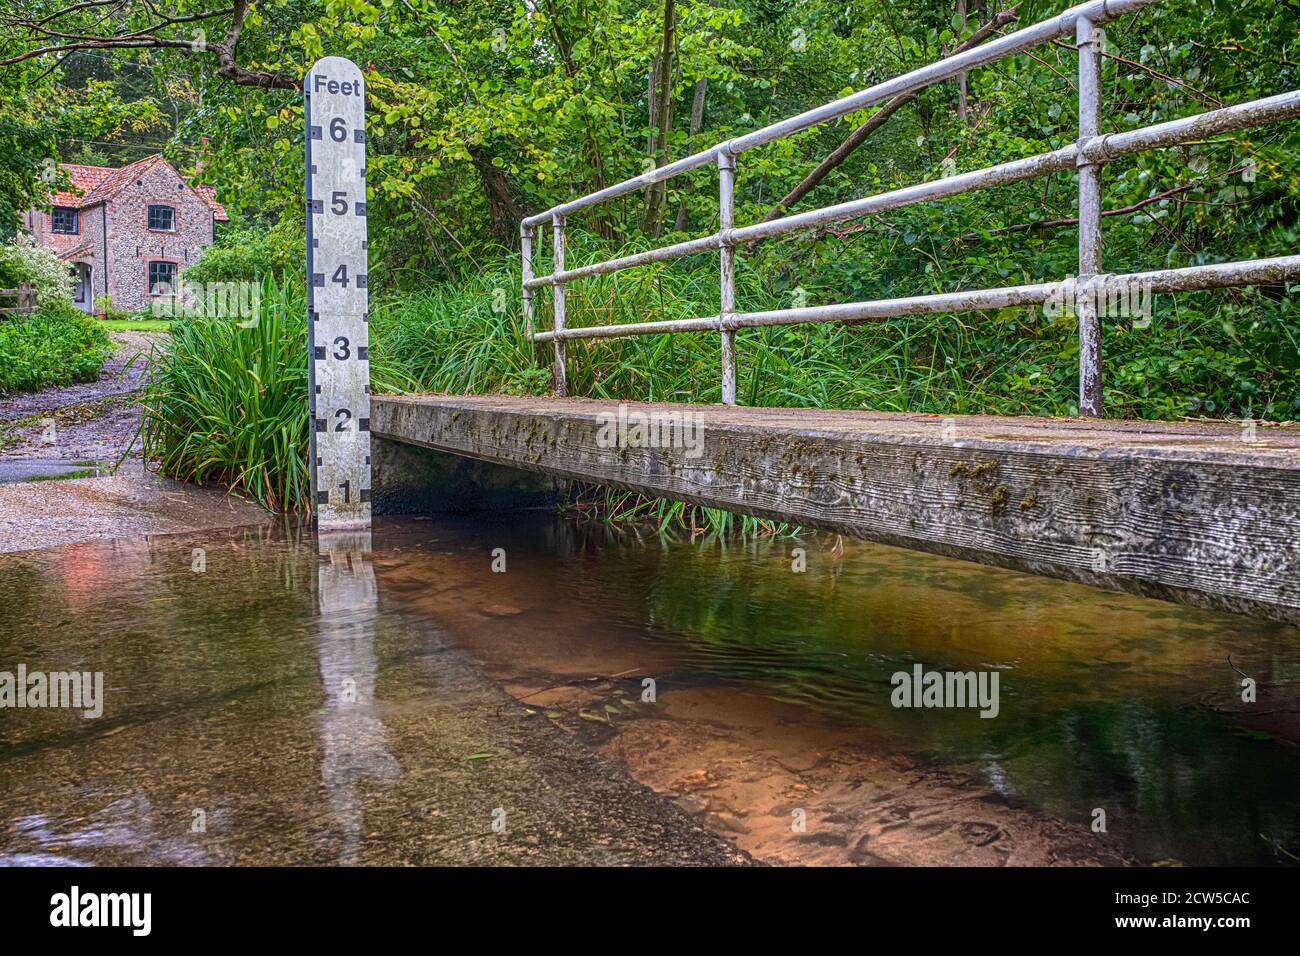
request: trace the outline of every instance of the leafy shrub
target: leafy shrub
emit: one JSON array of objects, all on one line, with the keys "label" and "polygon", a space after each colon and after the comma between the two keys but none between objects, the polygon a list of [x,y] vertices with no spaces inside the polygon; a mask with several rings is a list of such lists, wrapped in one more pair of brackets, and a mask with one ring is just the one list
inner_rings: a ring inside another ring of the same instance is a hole
[{"label": "leafy shrub", "polygon": [[108,334],[100,324],[65,302],[47,300],[35,313],[25,317],[0,320],[0,394],[22,391],[31,391],[78,382],[94,381],[111,350]]},{"label": "leafy shrub", "polygon": [[38,305],[51,302],[71,302],[73,285],[68,264],[59,259],[55,251],[42,247],[37,247],[29,236],[20,235],[14,243],[0,245],[0,288],[16,288],[21,283],[25,282],[31,285],[35,292]]},{"label": "leafy shrub", "polygon": [[204,282],[252,281],[271,272],[269,253],[265,245],[252,232],[242,232],[234,235],[226,242],[206,248],[198,262],[186,269],[183,278],[185,282]]},{"label": "leafy shrub", "polygon": [[184,272],[185,282],[205,282],[256,281],[268,276],[279,279],[302,269],[304,261],[305,227],[303,223],[286,220],[269,229],[249,228],[224,234],[217,243],[204,251],[199,261]]}]

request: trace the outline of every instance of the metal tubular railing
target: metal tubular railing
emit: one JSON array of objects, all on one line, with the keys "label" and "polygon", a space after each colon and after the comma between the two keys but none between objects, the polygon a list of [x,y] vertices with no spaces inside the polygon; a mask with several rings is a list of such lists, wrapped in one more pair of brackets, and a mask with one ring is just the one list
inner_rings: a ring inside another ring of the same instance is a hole
[{"label": "metal tubular railing", "polygon": [[[1120,133],[1100,134],[1100,70],[1104,23],[1151,5],[1160,0],[1091,0],[1046,20],[951,57],[528,218],[521,222],[525,332],[532,341],[555,343],[554,383],[558,396],[567,394],[565,344],[568,340],[716,330],[721,336],[722,402],[736,403],[735,336],[736,329],[828,321],[851,322],[910,314],[974,311],[1046,303],[1063,288],[1058,282],[762,312],[737,312],[734,281],[736,248],[745,243],[1072,169],[1078,173],[1078,281],[1141,282],[1153,292],[1189,291],[1300,280],[1300,255],[1107,277],[1103,271],[1101,243],[1101,170],[1107,162],[1140,152],[1300,117],[1300,90]],[[1078,142],[1039,155],[740,228],[733,221],[736,156],[745,151],[1010,56],[1073,32],[1078,50]],[[630,193],[714,162],[719,170],[719,230],[711,235],[567,270],[564,261],[564,224],[568,214]],[[719,314],[700,318],[568,328],[565,321],[565,285],[569,282],[718,248],[721,288]],[[1077,305],[1080,350],[1079,413],[1084,416],[1102,415],[1101,333],[1099,311],[1094,296],[1082,296]],[[533,257],[538,226],[549,221],[555,232],[551,275],[534,276]],[[549,331],[534,331],[536,288],[554,288],[554,328]]]}]

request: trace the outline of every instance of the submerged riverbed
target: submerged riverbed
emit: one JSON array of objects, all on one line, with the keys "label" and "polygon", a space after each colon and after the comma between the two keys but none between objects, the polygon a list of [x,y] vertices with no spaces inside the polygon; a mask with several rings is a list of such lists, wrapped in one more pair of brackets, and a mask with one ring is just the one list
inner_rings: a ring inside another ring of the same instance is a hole
[{"label": "submerged riverbed", "polygon": [[[1300,633],[1291,629],[828,536],[736,541],[674,540],[542,514],[481,519],[380,520],[370,542],[318,555],[315,538],[292,530],[222,531],[78,545],[0,556],[0,583],[9,601],[0,633],[0,669],[103,671],[104,717],[90,721],[71,711],[0,710],[0,853],[11,862],[738,862],[743,854],[774,863],[1291,863],[1300,851]],[[902,709],[891,705],[891,675],[921,665],[926,671],[997,671],[998,716],[985,720],[976,709]],[[1241,702],[1243,675],[1257,681],[1258,702]]]}]

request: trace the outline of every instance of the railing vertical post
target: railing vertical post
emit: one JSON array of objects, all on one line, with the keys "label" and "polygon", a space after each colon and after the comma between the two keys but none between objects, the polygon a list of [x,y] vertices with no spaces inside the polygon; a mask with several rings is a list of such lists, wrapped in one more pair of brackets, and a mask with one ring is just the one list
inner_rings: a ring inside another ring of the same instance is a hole
[{"label": "railing vertical post", "polygon": [[[1075,309],[1077,314],[1080,357],[1079,398],[1079,415],[1086,417],[1101,417],[1103,408],[1100,306],[1103,299],[1095,294],[1095,284],[1088,281],[1102,272],[1100,163],[1085,163],[1081,154],[1078,165],[1078,243],[1079,253],[1078,282]],[[1100,61],[1104,31],[1082,16],[1076,23],[1076,39],[1078,52],[1079,140],[1081,144],[1098,135],[1100,130]]]},{"label": "railing vertical post", "polygon": [[533,278],[533,229],[521,223],[520,232],[522,271],[522,296],[525,337],[531,347],[532,341],[534,313],[534,290],[527,285]]},{"label": "railing vertical post", "polygon": [[[555,355],[553,376],[556,395],[562,397],[567,396],[566,356],[564,340],[558,336],[554,339]],[[564,216],[557,214],[552,217],[554,246],[553,253],[553,274],[557,275],[564,270]],[[554,331],[559,332],[565,328],[565,288],[562,282],[557,282],[554,287]]]},{"label": "railing vertical post", "polygon": [[735,245],[729,236],[734,224],[734,197],[735,157],[723,150],[716,155],[719,174],[719,201],[720,251],[721,266],[720,273],[721,298],[720,307],[721,342],[721,399],[724,404],[736,405],[735,330],[727,327],[736,310],[734,265]]}]

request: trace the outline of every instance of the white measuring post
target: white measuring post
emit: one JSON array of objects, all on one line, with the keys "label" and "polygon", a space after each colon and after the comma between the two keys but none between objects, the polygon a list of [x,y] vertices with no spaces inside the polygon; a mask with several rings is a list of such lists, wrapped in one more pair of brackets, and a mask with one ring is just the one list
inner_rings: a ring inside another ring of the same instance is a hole
[{"label": "white measuring post", "polygon": [[371,520],[371,465],[368,333],[368,248],[366,210],[365,109],[364,81],[356,64],[342,57],[324,57],[313,66],[305,80],[307,248],[311,495],[318,528],[352,528],[368,526]]}]

